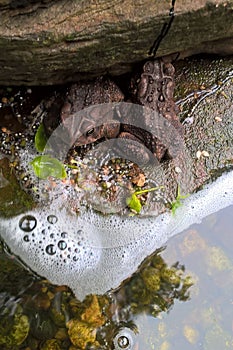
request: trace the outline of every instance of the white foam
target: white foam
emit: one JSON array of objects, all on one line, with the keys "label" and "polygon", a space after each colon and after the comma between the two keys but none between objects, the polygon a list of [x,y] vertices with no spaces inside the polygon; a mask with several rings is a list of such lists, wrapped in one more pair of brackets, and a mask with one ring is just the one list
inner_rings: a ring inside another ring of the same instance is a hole
[{"label": "white foam", "polygon": [[[205,217],[233,203],[233,171],[223,175],[217,180],[200,191],[185,199],[183,206],[177,209],[175,216],[168,213],[163,214],[156,218],[129,217],[125,218],[115,215],[104,216],[87,210],[77,217],[65,208],[67,204],[64,197],[60,197],[47,208],[38,208],[27,213],[36,219],[36,225],[32,219],[31,228],[23,224],[24,230],[20,228],[19,223],[25,215],[19,215],[9,220],[1,219],[0,226],[1,236],[13,252],[17,255],[32,269],[40,275],[45,277],[55,284],[65,284],[72,288],[77,297],[82,300],[86,294],[95,293],[101,294],[112,288],[116,288],[122,281],[133,273],[144,258],[163,245],[172,236],[182,231],[194,223],[198,223]],[[25,226],[30,231],[25,233]],[[47,254],[46,250],[53,254]],[[56,216],[57,220],[52,215]]]}]

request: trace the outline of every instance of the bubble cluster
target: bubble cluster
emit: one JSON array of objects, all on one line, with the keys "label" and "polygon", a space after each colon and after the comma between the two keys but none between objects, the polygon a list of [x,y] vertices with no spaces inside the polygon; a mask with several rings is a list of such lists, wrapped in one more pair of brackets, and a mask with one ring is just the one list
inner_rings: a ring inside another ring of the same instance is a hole
[{"label": "bubble cluster", "polygon": [[[194,223],[198,223],[205,217],[233,203],[233,171],[223,175],[217,180],[200,191],[185,199],[183,205],[177,209],[175,217],[168,213],[163,214],[156,218],[151,217],[139,218],[124,217],[116,215],[110,215],[104,216],[89,210],[84,211],[81,215],[75,215],[66,210],[66,200],[61,196],[48,207],[37,208],[27,213],[14,217],[9,220],[1,218],[0,225],[1,236],[12,251],[17,255],[33,270],[38,274],[48,279],[53,283],[63,285],[68,285],[80,300],[90,293],[102,294],[112,288],[118,287],[121,282],[132,274],[143,260],[156,249],[164,245],[170,237],[182,231]],[[126,339],[121,338],[121,343],[126,345]]]}]

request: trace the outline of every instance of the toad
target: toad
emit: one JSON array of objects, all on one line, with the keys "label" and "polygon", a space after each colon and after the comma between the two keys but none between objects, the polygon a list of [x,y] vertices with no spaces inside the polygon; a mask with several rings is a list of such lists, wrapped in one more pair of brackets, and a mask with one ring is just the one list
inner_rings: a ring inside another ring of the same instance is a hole
[{"label": "toad", "polygon": [[[139,160],[146,164],[154,157],[160,161],[164,159],[175,157],[179,148],[179,140],[182,135],[182,126],[176,114],[173,98],[174,86],[174,66],[170,63],[165,63],[161,60],[153,60],[145,63],[143,67],[143,71],[138,80],[132,83],[131,103],[115,103],[124,101],[124,95],[116,84],[108,78],[101,77],[87,83],[80,83],[72,85],[68,92],[60,112],[61,123],[68,132],[72,145],[79,146],[92,143],[98,140],[105,139],[117,139],[116,146],[120,151],[118,155],[128,158],[132,160],[132,154]],[[47,121],[45,120],[45,126],[48,131]],[[139,109],[138,105],[142,105]]]},{"label": "toad", "polygon": [[[131,96],[132,102],[146,107],[143,114],[143,120],[139,122],[143,125],[143,130],[129,123],[125,124],[123,119],[122,133],[120,137],[128,137],[129,134],[137,138],[156,156],[159,161],[169,158],[174,158],[179,152],[179,148],[183,143],[183,128],[177,115],[176,106],[173,98],[174,90],[174,75],[175,71],[174,66],[170,63],[166,63],[161,59],[147,61],[144,65],[142,73],[137,81],[133,78],[131,84],[132,98]],[[152,109],[156,113],[151,113]]]}]

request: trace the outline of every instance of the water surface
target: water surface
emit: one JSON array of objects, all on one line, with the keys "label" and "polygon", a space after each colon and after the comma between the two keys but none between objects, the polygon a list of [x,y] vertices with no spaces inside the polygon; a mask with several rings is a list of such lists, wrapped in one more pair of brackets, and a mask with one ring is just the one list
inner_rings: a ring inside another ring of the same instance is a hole
[{"label": "water surface", "polygon": [[[209,350],[231,349],[233,345],[233,253],[232,249],[233,241],[233,218],[232,213],[233,205],[205,218],[201,224],[192,226],[188,229],[168,240],[166,247],[163,251],[143,263],[139,270],[114,293],[108,294],[106,300],[99,296],[99,312],[106,317],[100,327],[96,326],[97,338],[84,346],[88,349],[126,349],[192,350],[197,349]],[[87,297],[83,303],[79,302],[66,287],[53,286],[32,274],[25,268],[17,263],[16,259],[2,251],[0,257],[1,262],[0,313],[0,349],[37,349],[44,344],[42,349],[79,349],[80,347],[70,347],[74,339],[67,334],[66,320],[80,320],[80,312],[88,309],[87,305],[91,297]],[[14,315],[26,315],[29,325],[27,331],[18,343],[8,338],[9,345],[3,336],[6,319],[13,321],[8,330],[8,334],[12,334]],[[174,270],[174,274],[167,279],[158,271],[160,282],[159,287],[153,275],[154,285],[146,284],[149,268],[159,268],[167,273]],[[174,280],[177,276],[181,276],[181,283]],[[54,318],[55,310],[60,319]],[[186,275],[189,282],[185,285]],[[140,281],[144,281],[145,285],[140,285]],[[61,340],[58,335],[64,333]],[[41,325],[41,332],[37,330]],[[98,339],[98,345],[94,342]]]}]

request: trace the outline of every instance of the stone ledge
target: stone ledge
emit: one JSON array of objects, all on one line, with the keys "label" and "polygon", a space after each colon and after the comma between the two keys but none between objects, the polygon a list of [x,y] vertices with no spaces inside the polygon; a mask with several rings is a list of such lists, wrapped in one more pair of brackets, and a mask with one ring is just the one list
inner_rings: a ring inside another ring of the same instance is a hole
[{"label": "stone ledge", "polygon": [[[154,2],[150,0],[138,1],[129,0],[67,1],[63,0],[51,1],[26,1],[25,6],[12,8],[12,4],[17,2],[4,0],[0,2],[0,85],[41,85],[60,84],[106,73],[118,75],[129,71],[134,63],[148,58],[148,51],[155,39],[160,33],[164,23],[168,23],[171,1]],[[162,42],[157,53],[159,57],[180,51],[182,57],[192,54],[203,52],[223,54],[233,54],[233,5],[232,0],[198,0],[194,1],[180,0],[175,3],[175,18],[169,32]]]}]

